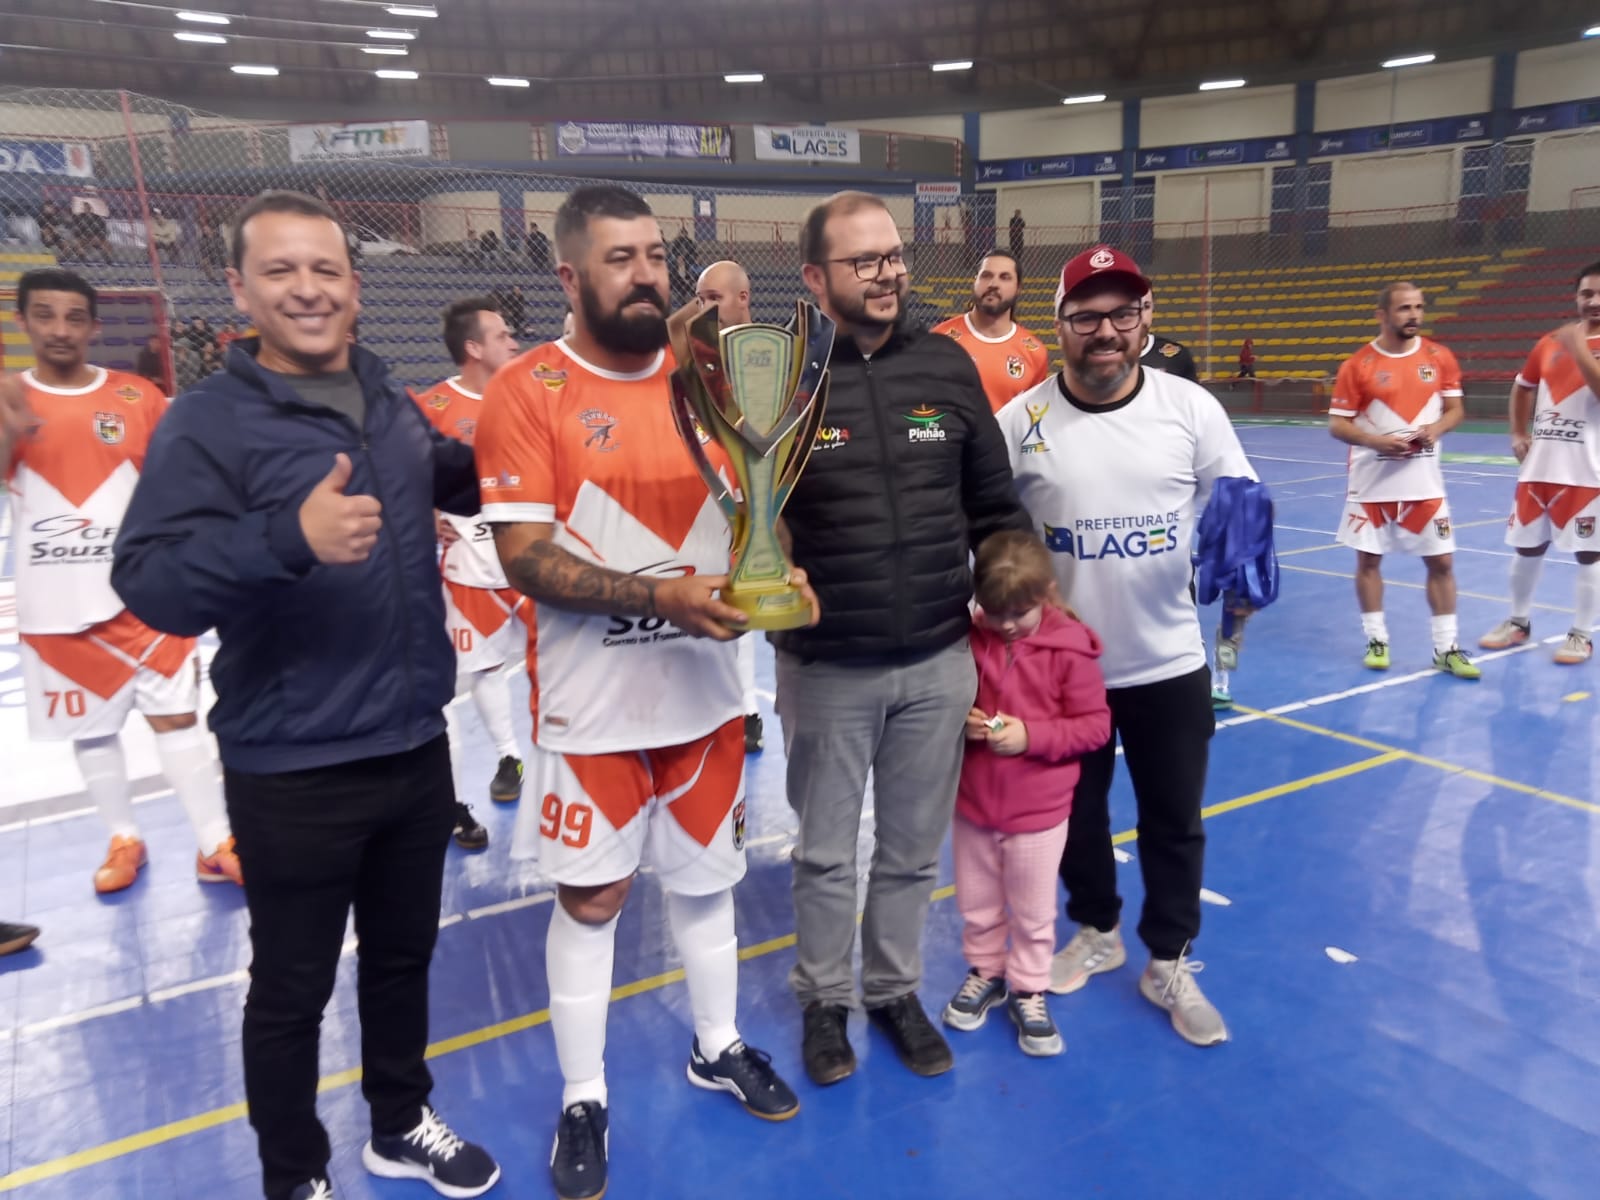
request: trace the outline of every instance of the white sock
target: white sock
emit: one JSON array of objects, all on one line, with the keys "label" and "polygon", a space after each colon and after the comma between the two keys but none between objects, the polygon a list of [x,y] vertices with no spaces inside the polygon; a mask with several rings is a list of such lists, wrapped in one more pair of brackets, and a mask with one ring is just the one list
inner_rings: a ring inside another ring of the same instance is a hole
[{"label": "white sock", "polygon": [[546,942],[546,967],[550,1001],[550,1022],[555,1039],[558,1061],[564,1080],[562,1108],[587,1100],[606,1105],[607,1091],[604,1076],[604,1056],[607,1016],[612,986],[616,917],[603,925],[587,925],[570,916],[558,899],[554,906]]},{"label": "white sock", "polygon": [[1458,620],[1455,613],[1443,615],[1434,615],[1431,619],[1431,631],[1433,646],[1436,654],[1441,654],[1458,647]]},{"label": "white sock", "polygon": [[87,793],[113,836],[137,838],[141,835],[133,813],[131,791],[120,735],[74,741],[74,751]]},{"label": "white sock", "polygon": [[1373,612],[1363,612],[1361,616],[1362,630],[1368,641],[1375,641],[1389,642],[1385,618],[1383,611]]},{"label": "white sock", "polygon": [[670,892],[665,893],[667,913],[674,939],[682,958],[701,1055],[712,1061],[739,1040],[736,1022],[738,959],[731,888],[706,896],[688,896]]},{"label": "white sock", "polygon": [[1575,611],[1573,628],[1587,635],[1593,626],[1600,606],[1600,562],[1586,564],[1579,563],[1576,568],[1577,580],[1575,587]]},{"label": "white sock", "polygon": [[207,735],[198,725],[185,729],[156,733],[155,744],[162,771],[185,809],[202,853],[210,856],[231,834],[215,760]]},{"label": "white sock", "polygon": [[1510,617],[1529,624],[1533,596],[1544,565],[1544,556],[1526,556],[1519,554],[1512,561],[1509,584],[1511,604]]},{"label": "white sock", "polygon": [[499,757],[520,757],[512,721],[512,700],[510,686],[510,673],[503,665],[491,670],[478,673],[472,685],[472,694],[476,707],[495,746]]},{"label": "white sock", "polygon": [[755,690],[756,649],[753,634],[748,634],[738,639],[736,646],[736,661],[743,698],[744,712],[747,715],[755,714],[760,710]]}]

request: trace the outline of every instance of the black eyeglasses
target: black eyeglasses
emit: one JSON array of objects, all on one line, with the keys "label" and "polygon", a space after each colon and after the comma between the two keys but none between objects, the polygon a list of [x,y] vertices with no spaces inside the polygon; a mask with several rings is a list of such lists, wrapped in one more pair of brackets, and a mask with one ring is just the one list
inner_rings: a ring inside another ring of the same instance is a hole
[{"label": "black eyeglasses", "polygon": [[1063,318],[1072,332],[1082,336],[1090,336],[1098,331],[1103,321],[1109,321],[1116,332],[1129,332],[1138,327],[1143,320],[1144,310],[1142,304],[1126,306],[1107,312],[1088,310],[1079,310]]},{"label": "black eyeglasses", "polygon": [[881,254],[867,254],[850,257],[827,259],[831,263],[848,264],[853,268],[856,278],[862,281],[876,279],[886,264],[892,274],[899,274],[904,272],[906,268],[904,254],[901,249]]}]

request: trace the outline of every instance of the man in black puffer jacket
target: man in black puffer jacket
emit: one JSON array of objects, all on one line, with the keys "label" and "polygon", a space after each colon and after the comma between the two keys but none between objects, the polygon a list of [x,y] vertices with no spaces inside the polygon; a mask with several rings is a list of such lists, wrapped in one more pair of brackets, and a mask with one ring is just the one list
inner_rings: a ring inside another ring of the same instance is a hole
[{"label": "man in black puffer jacket", "polygon": [[993,531],[1031,527],[1015,495],[1007,452],[972,362],[955,342],[900,326],[908,282],[900,233],[882,200],[847,191],[814,208],[800,233],[804,281],[825,313],[838,324],[827,411],[810,461],[784,512],[795,564],[805,569],[820,598],[823,618],[817,627],[776,634],[778,707],[788,755],[788,794],[801,822],[792,864],[798,947],[790,982],[805,1010],[803,1054],[809,1076],[820,1085],[847,1077],[856,1065],[844,1028],[854,994],[851,961],[856,925],[856,849],[867,772],[875,778],[876,844],[863,924],[863,1003],[909,1068],[933,1076],[953,1065],[948,1046],[920,1006],[921,936],[941,845],[954,805],[965,721],[977,688],[969,645],[970,551]]}]

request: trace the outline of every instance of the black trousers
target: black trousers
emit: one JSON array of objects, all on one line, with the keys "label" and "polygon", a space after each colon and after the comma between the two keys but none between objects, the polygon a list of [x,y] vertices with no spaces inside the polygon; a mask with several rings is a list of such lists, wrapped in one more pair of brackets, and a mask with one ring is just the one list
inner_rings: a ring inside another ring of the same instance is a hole
[{"label": "black trousers", "polygon": [[416,1125],[433,1083],[423,1057],[428,1038],[428,972],[437,936],[444,862],[454,822],[454,793],[447,741],[443,736],[410,752],[293,773],[261,776],[225,770],[226,801],[245,881],[253,953],[243,1027],[244,1070],[250,1122],[257,1132],[266,1195],[275,1199],[326,1170],[330,1141],[316,1114],[320,1022],[334,986],[348,915],[354,907],[358,952],[358,1006],[362,1035],[362,1086],[376,1134],[402,1133]]},{"label": "black trousers", "polygon": [[1175,959],[1199,933],[1205,835],[1201,815],[1210,741],[1215,729],[1207,667],[1192,673],[1156,683],[1107,691],[1114,732],[1107,744],[1083,757],[1060,872],[1068,894],[1067,917],[1106,933],[1117,925],[1121,908],[1109,815],[1109,794],[1115,763],[1115,744],[1120,735],[1137,805],[1137,857],[1147,893],[1137,933],[1155,958]]}]

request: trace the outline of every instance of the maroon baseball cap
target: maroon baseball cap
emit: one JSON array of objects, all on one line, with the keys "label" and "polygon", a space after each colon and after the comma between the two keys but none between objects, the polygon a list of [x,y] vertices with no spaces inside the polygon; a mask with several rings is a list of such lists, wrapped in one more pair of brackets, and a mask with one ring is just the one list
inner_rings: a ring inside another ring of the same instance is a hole
[{"label": "maroon baseball cap", "polygon": [[1132,258],[1109,245],[1100,245],[1084,251],[1066,263],[1062,270],[1055,296],[1055,310],[1058,316],[1062,303],[1084,284],[1105,277],[1120,277],[1135,286],[1140,298],[1152,290],[1151,283],[1141,272]]}]

